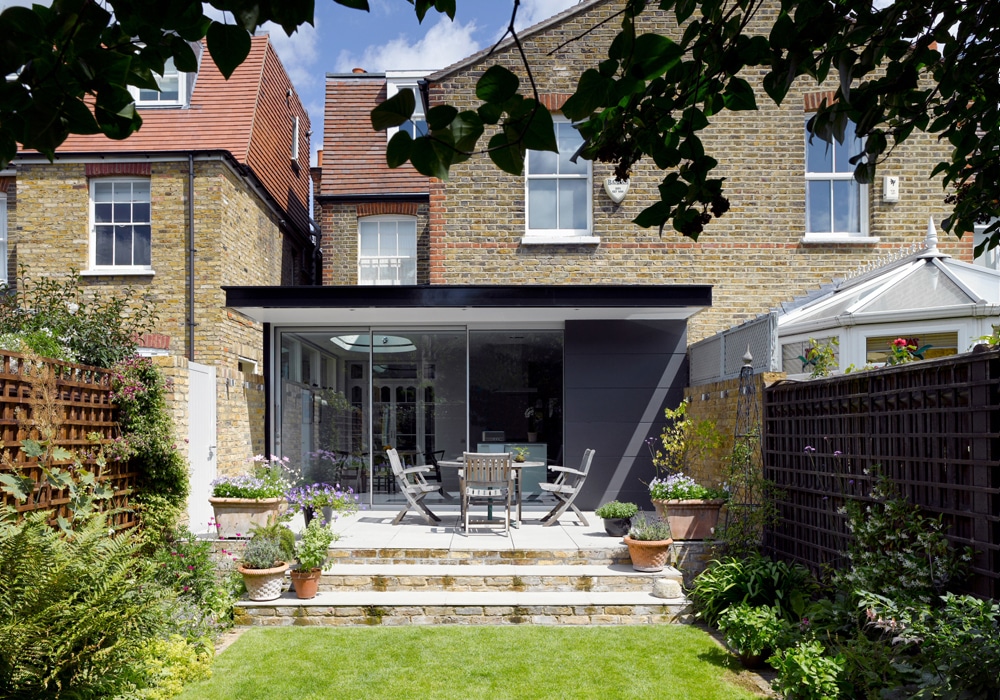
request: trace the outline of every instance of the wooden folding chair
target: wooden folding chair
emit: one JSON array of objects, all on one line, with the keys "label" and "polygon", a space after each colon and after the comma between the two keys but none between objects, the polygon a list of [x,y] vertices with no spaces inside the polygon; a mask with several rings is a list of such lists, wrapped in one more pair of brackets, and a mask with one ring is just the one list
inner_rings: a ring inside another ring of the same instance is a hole
[{"label": "wooden folding chair", "polygon": [[583,455],[580,468],[576,469],[560,466],[553,466],[548,469],[558,473],[556,481],[552,483],[540,483],[539,487],[544,491],[552,494],[557,500],[556,506],[541,519],[545,527],[554,525],[562,514],[568,509],[572,509],[584,526],[590,525],[583,514],[573,503],[582,488],[590,469],[595,452],[593,449],[586,449]]},{"label": "wooden folding chair", "polygon": [[492,507],[495,501],[502,502],[504,510],[504,534],[509,537],[511,500],[514,489],[513,473],[510,453],[466,453],[464,455],[464,462],[460,484],[461,503],[464,532],[469,533],[470,524],[490,524],[491,520],[470,520],[470,505],[484,503]]},{"label": "wooden folding chair", "polygon": [[423,466],[404,468],[397,452],[393,447],[386,451],[395,479],[400,491],[405,497],[407,502],[392,521],[392,525],[398,525],[409,510],[413,509],[431,525],[441,520],[423,502],[427,494],[437,491],[438,487],[427,483],[423,474],[431,470],[428,466]]}]

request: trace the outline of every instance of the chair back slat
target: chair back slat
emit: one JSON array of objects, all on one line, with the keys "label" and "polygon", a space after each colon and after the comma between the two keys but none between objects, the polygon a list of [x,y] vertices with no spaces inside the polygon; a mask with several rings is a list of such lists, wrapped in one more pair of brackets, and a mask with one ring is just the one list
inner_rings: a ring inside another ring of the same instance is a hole
[{"label": "chair back slat", "polygon": [[463,472],[466,482],[477,486],[490,485],[504,485],[511,480],[511,453],[471,453],[465,452]]}]

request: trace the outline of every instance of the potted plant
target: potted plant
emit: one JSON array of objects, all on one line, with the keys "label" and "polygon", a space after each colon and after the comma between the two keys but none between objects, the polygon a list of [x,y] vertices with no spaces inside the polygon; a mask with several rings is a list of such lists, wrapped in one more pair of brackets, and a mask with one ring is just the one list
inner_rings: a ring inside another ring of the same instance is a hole
[{"label": "potted plant", "polygon": [[529,449],[525,447],[519,447],[515,446],[510,449],[513,453],[512,461],[517,463],[521,463],[525,462],[529,452]]},{"label": "potted plant", "polygon": [[329,557],[329,546],[337,539],[337,535],[324,523],[318,519],[313,519],[307,526],[300,540],[296,543],[295,550],[298,566],[291,573],[291,578],[294,585],[297,597],[301,599],[311,599],[317,595],[319,582],[322,574],[322,570]]},{"label": "potted plant", "polygon": [[312,520],[316,513],[322,512],[325,523],[329,524],[341,516],[355,513],[360,509],[359,498],[352,488],[342,489],[339,484],[335,485],[324,483],[315,483],[290,489],[285,495],[287,501],[292,512],[303,512],[307,527]]},{"label": "potted plant", "polygon": [[628,533],[623,538],[628,548],[633,567],[636,571],[653,572],[660,571],[667,566],[669,555],[670,546],[673,542],[669,525],[664,521],[658,518],[650,518],[644,514],[640,514],[634,521]]},{"label": "potted plant", "polygon": [[285,573],[289,567],[288,561],[294,554],[294,535],[276,518],[267,525],[255,528],[243,553],[242,563],[237,567],[243,578],[250,601],[266,601],[278,598],[282,591]]},{"label": "potted plant", "polygon": [[720,615],[717,623],[720,630],[724,635],[728,646],[736,653],[745,668],[762,668],[774,649],[778,648],[781,636],[786,633],[786,624],[779,617],[776,608],[764,605],[755,607],[745,602],[726,608]]},{"label": "potted plant", "polygon": [[253,527],[265,525],[270,519],[277,519],[281,512],[285,493],[289,486],[289,461],[287,457],[281,458],[273,455],[269,458],[258,455],[246,460],[250,465],[248,473],[236,476],[221,477],[212,482],[212,494],[209,501],[214,511],[214,524],[220,538],[247,538]]},{"label": "potted plant", "polygon": [[638,512],[637,504],[613,500],[600,506],[594,513],[603,520],[606,533],[611,536],[620,537],[627,534],[632,524],[632,519]]},{"label": "potted plant", "polygon": [[720,510],[728,499],[730,493],[723,487],[713,488],[702,486],[689,476],[680,473],[677,473],[655,478],[649,484],[650,497],[659,516],[668,522],[675,538],[681,540],[701,540],[710,538],[713,534],[718,522]]}]

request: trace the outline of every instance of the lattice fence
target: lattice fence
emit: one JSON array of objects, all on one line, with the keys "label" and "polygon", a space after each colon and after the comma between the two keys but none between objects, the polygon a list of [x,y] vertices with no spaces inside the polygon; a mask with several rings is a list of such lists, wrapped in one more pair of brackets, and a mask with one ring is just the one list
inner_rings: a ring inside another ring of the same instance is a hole
[{"label": "lattice fence", "polygon": [[902,494],[930,515],[941,515],[948,526],[948,539],[957,546],[971,545],[976,551],[973,577],[966,590],[981,596],[1000,598],[1000,351],[961,355],[819,381],[775,384],[764,391],[764,471],[784,493],[779,502],[780,522],[769,535],[770,544],[778,555],[801,562],[815,570],[825,565],[840,565],[848,537],[844,516],[837,511],[847,498],[866,499],[871,483],[863,470],[876,464],[896,483]]},{"label": "lattice fence", "polygon": [[[17,354],[0,351],[0,439],[5,456],[0,471],[18,471],[40,483],[43,475],[37,459],[29,458],[21,446],[21,440],[41,438],[37,429],[30,422],[50,420],[55,427],[55,444],[73,452],[86,451],[95,446],[87,439],[90,433],[100,434],[103,445],[112,442],[119,433],[111,392],[111,373],[107,370],[47,360],[40,364]],[[129,509],[129,492],[135,485],[136,475],[128,470],[128,464],[110,457],[99,478],[113,489],[114,496],[104,506],[117,510],[114,520],[115,527],[124,528],[136,525],[135,516]],[[68,515],[69,492],[44,485],[38,488],[29,502],[20,505],[9,495],[4,500],[22,512],[44,509],[52,511],[52,518]],[[97,467],[93,459],[88,459],[88,469],[95,471]],[[56,464],[63,467],[71,466],[72,460]]]},{"label": "lattice fence", "polygon": [[753,359],[753,367],[756,372],[781,371],[775,353],[775,340],[777,336],[777,313],[771,312],[693,344],[688,349],[690,380],[692,386],[738,378],[744,362],[743,357],[749,349]]}]

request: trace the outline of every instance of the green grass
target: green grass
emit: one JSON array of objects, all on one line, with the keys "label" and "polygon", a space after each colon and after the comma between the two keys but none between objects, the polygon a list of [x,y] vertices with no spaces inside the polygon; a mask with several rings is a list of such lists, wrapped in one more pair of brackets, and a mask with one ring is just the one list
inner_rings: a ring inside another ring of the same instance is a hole
[{"label": "green grass", "polygon": [[496,698],[621,699],[669,697],[673,700],[747,699],[761,697],[751,690],[751,682],[736,673],[740,665],[702,630],[685,624],[617,627],[467,627],[463,626],[343,628],[296,627],[251,629],[214,661],[211,679],[188,687],[178,700],[211,698],[247,700],[281,698],[316,700],[331,698],[375,698],[435,700],[446,698]]}]

